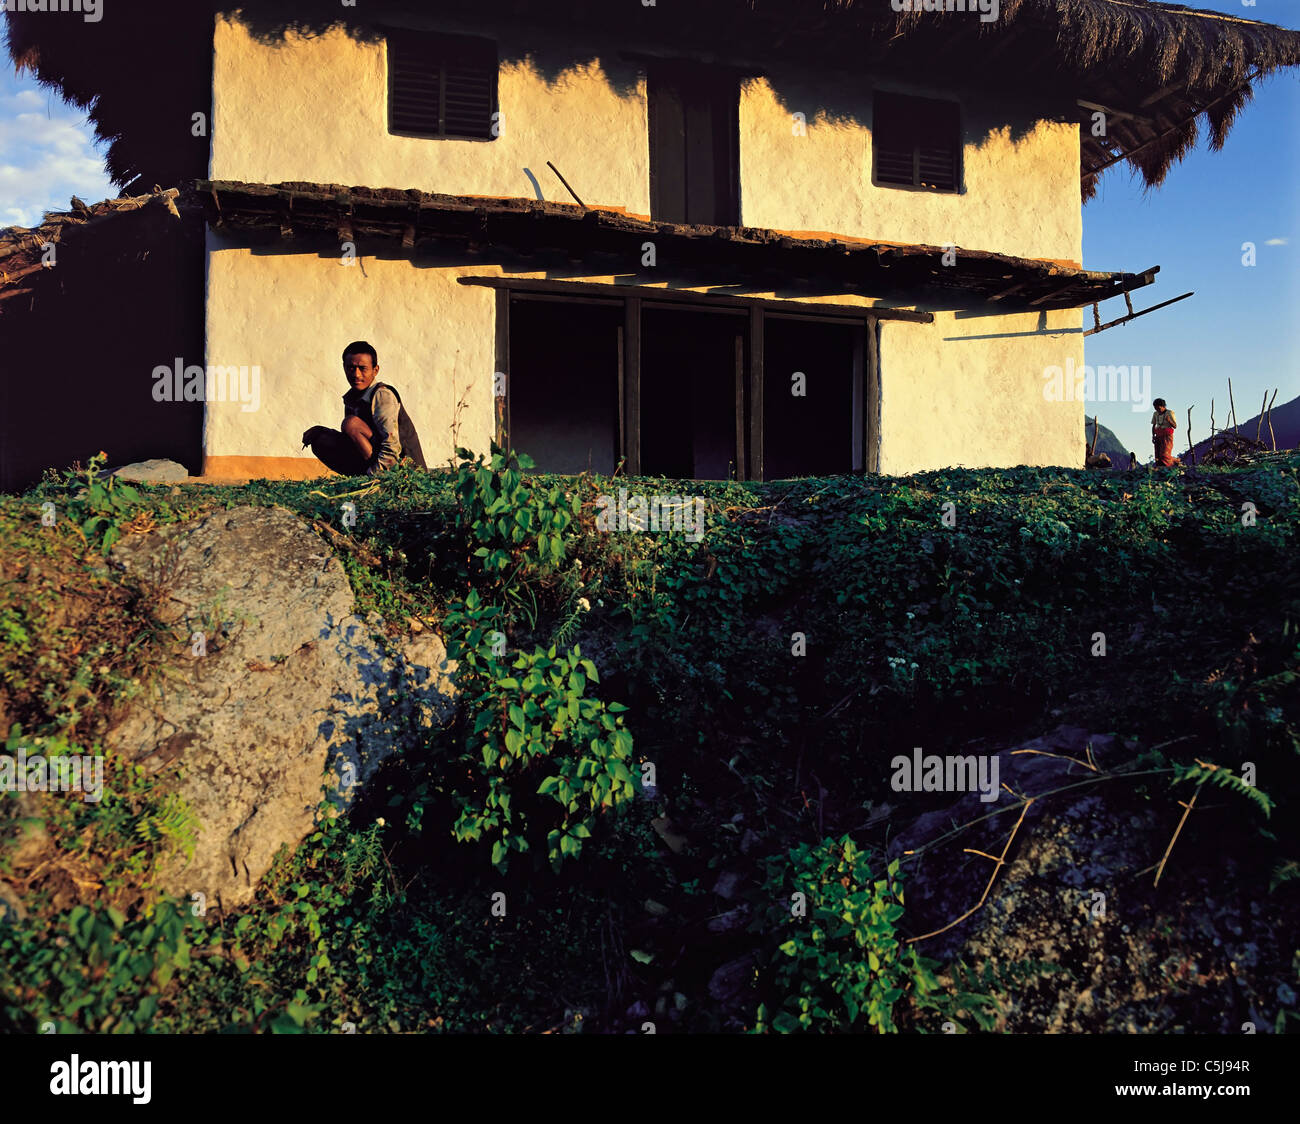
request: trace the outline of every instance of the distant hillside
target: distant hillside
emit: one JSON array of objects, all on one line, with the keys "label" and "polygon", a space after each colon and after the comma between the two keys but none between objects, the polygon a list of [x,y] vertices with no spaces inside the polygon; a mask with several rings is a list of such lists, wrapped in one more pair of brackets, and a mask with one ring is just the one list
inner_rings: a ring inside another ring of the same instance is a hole
[{"label": "distant hillside", "polygon": [[[1300,396],[1280,405],[1274,405],[1270,419],[1278,450],[1300,448]],[[1242,436],[1255,439],[1260,414],[1238,424],[1238,430]],[[1207,434],[1203,439],[1197,442],[1194,447],[1199,458],[1208,447],[1209,438]],[[1199,419],[1199,408],[1193,416],[1193,422],[1200,421],[1200,425],[1194,428],[1194,432],[1208,428],[1208,419]],[[1268,426],[1266,422],[1260,431],[1259,439],[1267,446],[1270,440]],[[1225,420],[1218,414],[1216,403],[1216,427],[1222,428]],[[1106,432],[1103,425],[1101,442],[1106,440]]]},{"label": "distant hillside", "polygon": [[[1129,462],[1129,451],[1115,434],[1104,424],[1100,424],[1096,452],[1100,454],[1104,453],[1110,456],[1112,467],[1127,469]],[[1088,416],[1085,420],[1085,449],[1091,446],[1093,427],[1092,419]]]}]

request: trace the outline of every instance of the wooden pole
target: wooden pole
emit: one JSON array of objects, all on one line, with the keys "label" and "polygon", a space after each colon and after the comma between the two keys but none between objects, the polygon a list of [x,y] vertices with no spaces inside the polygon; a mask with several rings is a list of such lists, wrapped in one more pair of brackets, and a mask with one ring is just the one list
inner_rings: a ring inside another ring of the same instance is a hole
[{"label": "wooden pole", "polygon": [[1191,435],[1190,422],[1192,411],[1194,409],[1194,405],[1189,405],[1186,412],[1188,449],[1189,453],[1192,453],[1193,449],[1193,444]]},{"label": "wooden pole", "polygon": [[1235,410],[1235,402],[1232,391],[1231,380],[1229,377],[1228,382],[1228,386],[1230,398],[1230,421],[1236,434],[1237,428]]},{"label": "wooden pole", "polygon": [[1261,404],[1261,411],[1257,423],[1257,431],[1255,440],[1258,444],[1264,420],[1264,415],[1267,407],[1268,393],[1266,389]]},{"label": "wooden pole", "polygon": [[1273,395],[1269,402],[1267,409],[1267,421],[1272,451],[1277,452],[1275,433],[1271,423],[1271,412],[1272,406],[1278,392],[1278,388],[1275,388]]},{"label": "wooden pole", "polygon": [[1099,437],[1099,417],[1094,414],[1094,430],[1092,442],[1088,450],[1088,456],[1094,456]]}]

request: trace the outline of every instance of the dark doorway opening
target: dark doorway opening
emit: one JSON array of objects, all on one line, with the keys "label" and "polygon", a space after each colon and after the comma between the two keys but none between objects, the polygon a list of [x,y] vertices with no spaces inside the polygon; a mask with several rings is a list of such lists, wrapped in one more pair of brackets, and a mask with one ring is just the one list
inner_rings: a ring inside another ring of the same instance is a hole
[{"label": "dark doorway opening", "polygon": [[862,466],[861,326],[770,316],[764,318],[764,474],[767,479],[847,473]]},{"label": "dark doorway opening", "polygon": [[640,405],[641,471],[646,475],[721,480],[735,477],[745,360],[744,348],[748,317],[742,313],[682,310],[644,304],[641,322],[641,394]]},{"label": "dark doorway opening", "polygon": [[614,472],[619,454],[619,406],[623,309],[621,302],[577,302],[569,299],[513,294],[509,311],[509,435],[511,447],[532,457],[539,471],[568,474],[590,471],[608,476]]},{"label": "dark doorway opening", "polygon": [[735,74],[710,67],[665,61],[651,65],[647,77],[651,210],[655,220],[693,224],[736,225],[739,221],[738,131],[739,112],[739,80]]}]

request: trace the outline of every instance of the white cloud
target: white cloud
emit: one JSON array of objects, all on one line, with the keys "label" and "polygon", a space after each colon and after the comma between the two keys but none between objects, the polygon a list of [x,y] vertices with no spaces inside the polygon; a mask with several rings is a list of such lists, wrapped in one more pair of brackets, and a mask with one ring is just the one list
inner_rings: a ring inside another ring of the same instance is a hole
[{"label": "white cloud", "polygon": [[94,145],[93,130],[84,113],[66,105],[58,95],[36,87],[30,81],[9,78],[0,94],[0,225],[37,226],[46,210],[66,210],[74,193],[89,204],[118,194],[104,170],[102,153]]},{"label": "white cloud", "polygon": [[1289,244],[1289,239],[1285,238],[1273,238],[1267,240],[1264,244],[1268,246],[1283,246]]}]

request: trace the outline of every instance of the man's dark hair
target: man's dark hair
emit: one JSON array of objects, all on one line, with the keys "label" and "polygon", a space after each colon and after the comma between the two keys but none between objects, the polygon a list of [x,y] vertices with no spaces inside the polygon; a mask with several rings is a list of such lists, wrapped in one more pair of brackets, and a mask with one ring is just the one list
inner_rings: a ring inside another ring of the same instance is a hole
[{"label": "man's dark hair", "polygon": [[1153,401],[1153,407],[1160,409],[1167,409],[1167,402],[1162,398],[1158,398]]},{"label": "man's dark hair", "polygon": [[378,367],[377,354],[373,346],[365,341],[354,341],[345,348],[343,352],[342,359],[346,362],[346,357],[350,354],[369,354],[372,360],[372,365]]}]

